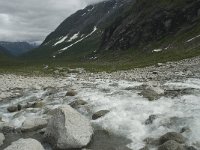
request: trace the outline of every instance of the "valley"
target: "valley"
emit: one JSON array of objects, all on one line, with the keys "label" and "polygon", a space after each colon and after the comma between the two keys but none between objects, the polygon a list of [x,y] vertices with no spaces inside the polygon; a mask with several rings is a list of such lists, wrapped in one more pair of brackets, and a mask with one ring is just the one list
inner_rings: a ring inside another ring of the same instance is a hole
[{"label": "valley", "polygon": [[[2,26],[0,30],[0,77],[0,150],[200,150],[200,145],[200,62],[200,0],[100,0],[90,1],[86,0],[60,1],[41,1],[40,5],[33,3],[21,0],[27,5],[16,5],[16,2],[4,2],[5,5],[0,13],[0,19]],[[18,43],[17,38],[25,40]],[[17,42],[8,42],[14,39]],[[3,41],[5,37],[9,41]],[[41,43],[41,45],[33,44],[34,43]],[[62,23],[57,22],[63,19]],[[22,26],[18,30],[18,25]],[[26,11],[23,13],[24,7]]]}]

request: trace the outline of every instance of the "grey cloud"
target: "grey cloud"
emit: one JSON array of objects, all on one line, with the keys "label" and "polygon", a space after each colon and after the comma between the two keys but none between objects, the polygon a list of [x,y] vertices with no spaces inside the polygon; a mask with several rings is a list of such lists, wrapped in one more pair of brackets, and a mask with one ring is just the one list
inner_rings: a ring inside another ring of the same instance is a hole
[{"label": "grey cloud", "polygon": [[77,10],[82,8],[89,4],[98,2],[104,0],[47,0],[0,0],[0,41],[19,41],[40,42],[64,20],[64,19]]}]

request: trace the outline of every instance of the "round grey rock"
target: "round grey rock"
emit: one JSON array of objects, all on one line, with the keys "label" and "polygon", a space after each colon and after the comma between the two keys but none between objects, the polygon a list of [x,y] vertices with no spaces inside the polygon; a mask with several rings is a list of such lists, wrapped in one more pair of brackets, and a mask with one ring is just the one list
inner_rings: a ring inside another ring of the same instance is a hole
[{"label": "round grey rock", "polygon": [[104,116],[108,113],[109,113],[109,110],[101,110],[93,114],[92,119],[95,120],[100,118]]},{"label": "round grey rock", "polygon": [[166,142],[157,148],[159,149],[157,150],[185,150],[183,146],[175,141],[171,140]]},{"label": "round grey rock", "polygon": [[12,143],[11,145],[4,149],[5,150],[44,150],[43,145],[42,147],[41,143],[34,139],[19,139],[19,140]]},{"label": "round grey rock", "polygon": [[172,140],[182,144],[183,143],[186,141],[186,138],[182,136],[182,134],[174,132],[170,132],[168,133],[164,134],[166,135],[161,136],[159,140],[160,142],[160,144],[162,144],[170,140]]},{"label": "round grey rock", "polygon": [[77,95],[77,92],[73,90],[71,90],[67,92],[66,95],[67,96],[73,96]]},{"label": "round grey rock", "polygon": [[88,103],[82,100],[77,100],[72,102],[69,104],[72,108],[77,108],[83,105],[86,105]]},{"label": "round grey rock", "polygon": [[3,133],[0,133],[0,146],[4,144],[3,143],[5,139],[5,137]]},{"label": "round grey rock", "polygon": [[23,123],[21,129],[22,132],[31,131],[33,131],[41,129],[46,127],[47,126],[47,122],[46,119],[40,118],[27,118]]}]

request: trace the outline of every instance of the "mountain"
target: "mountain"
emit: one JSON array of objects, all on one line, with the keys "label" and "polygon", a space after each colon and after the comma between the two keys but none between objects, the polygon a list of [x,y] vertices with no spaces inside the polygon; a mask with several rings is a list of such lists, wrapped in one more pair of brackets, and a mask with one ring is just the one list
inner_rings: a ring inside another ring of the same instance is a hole
[{"label": "mountain", "polygon": [[[173,0],[175,1],[167,0],[164,1],[160,0],[137,0],[137,2],[133,5],[131,9],[128,10],[111,24],[109,26],[104,32],[103,36],[102,45],[101,49],[109,50],[126,49],[132,48],[143,47],[154,41],[160,40],[171,35],[175,37],[178,32],[181,33],[189,32],[195,28],[198,28],[200,21],[200,0]],[[195,33],[197,37],[199,33]]]},{"label": "mountain", "polygon": [[37,46],[33,44],[29,44],[28,42],[10,42],[0,41],[0,46],[1,46],[5,48],[9,51],[9,53],[15,56],[17,56],[22,55],[22,54],[27,52],[37,47]]},{"label": "mountain", "polygon": [[47,56],[51,58],[56,57],[68,57],[69,60],[72,57],[69,55],[76,55],[76,58],[83,57],[88,54],[98,49],[100,44],[101,36],[104,30],[122,11],[129,6],[130,3],[133,3],[134,0],[111,0],[88,6],[81,10],[80,10],[73,14],[61,23],[56,30],[49,35],[47,37],[40,47],[28,54],[31,56],[34,57],[45,57]]},{"label": "mountain", "polygon": [[1,46],[0,47],[0,61],[1,63],[8,60],[9,57],[10,59],[11,55],[6,48],[5,48]]},{"label": "mountain", "polygon": [[45,58],[59,60],[77,61],[82,60],[94,60],[98,59],[111,60],[123,60],[129,62],[129,60],[133,61],[137,60],[142,61],[150,60],[151,62],[178,59],[195,56],[200,54],[200,0],[139,0],[109,0],[101,3],[88,6],[84,9],[78,11],[69,17],[60,24],[57,29],[47,36],[47,37],[40,47],[27,54],[27,56],[32,57]]}]

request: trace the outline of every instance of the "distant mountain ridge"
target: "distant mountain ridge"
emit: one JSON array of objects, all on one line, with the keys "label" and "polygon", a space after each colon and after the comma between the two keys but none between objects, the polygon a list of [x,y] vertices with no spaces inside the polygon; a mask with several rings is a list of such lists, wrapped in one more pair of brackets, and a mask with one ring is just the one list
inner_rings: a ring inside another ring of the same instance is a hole
[{"label": "distant mountain ridge", "polygon": [[0,47],[0,62],[2,62],[6,60],[8,60],[9,57],[11,57],[11,55],[6,48],[5,48],[1,46]]},{"label": "distant mountain ridge", "polygon": [[37,46],[33,44],[29,44],[28,42],[12,42],[0,41],[0,46],[1,46],[7,49],[8,52],[13,55],[16,56],[22,55],[22,54],[27,52],[37,47]]},{"label": "distant mountain ridge", "polygon": [[61,23],[56,30],[49,34],[40,47],[25,55],[32,58],[43,58],[50,59],[76,61],[83,60],[93,60],[110,57],[120,61],[122,59],[127,60],[145,56],[153,56],[154,53],[164,53],[170,60],[175,54],[178,58],[180,54],[185,55],[185,57],[199,53],[200,47],[200,23],[200,0],[178,0],[174,1],[168,0],[109,0],[88,6],[84,9],[80,10],[73,14]]},{"label": "distant mountain ridge", "polygon": [[9,54],[8,50],[5,48],[1,46],[0,47],[0,54],[5,55]]}]

